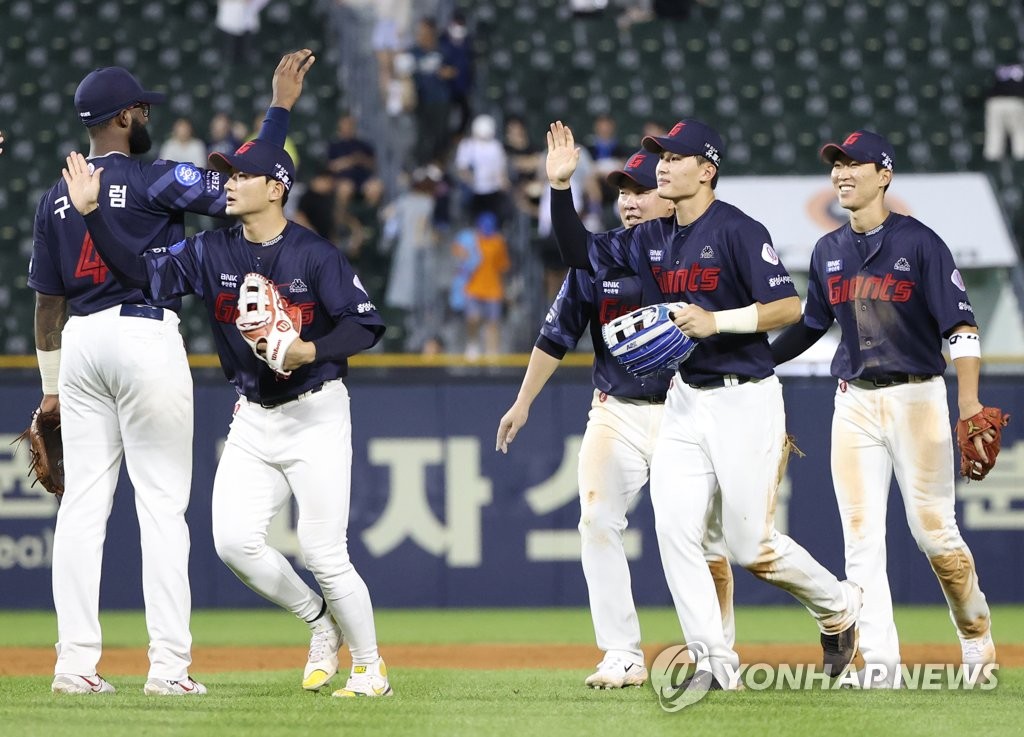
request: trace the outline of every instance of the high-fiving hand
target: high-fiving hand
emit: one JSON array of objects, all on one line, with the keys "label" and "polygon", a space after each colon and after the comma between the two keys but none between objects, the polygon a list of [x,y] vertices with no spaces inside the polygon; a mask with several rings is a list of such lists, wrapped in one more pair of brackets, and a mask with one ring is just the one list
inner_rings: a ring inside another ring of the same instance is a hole
[{"label": "high-fiving hand", "polygon": [[282,107],[290,110],[301,94],[304,77],[317,59],[309,48],[286,54],[282,59],[275,71],[272,82],[272,106]]},{"label": "high-fiving hand", "polygon": [[556,189],[568,189],[570,185],[570,180],[577,167],[580,153],[576,147],[571,129],[560,121],[556,121],[550,125],[547,135],[547,143],[548,151],[546,161],[546,172],[551,186]]},{"label": "high-fiving hand", "polygon": [[66,157],[66,168],[62,169],[62,175],[68,187],[70,198],[77,211],[83,215],[90,213],[98,207],[98,200],[100,189],[100,178],[103,168],[95,168],[87,162],[84,156],[77,152],[73,152]]}]

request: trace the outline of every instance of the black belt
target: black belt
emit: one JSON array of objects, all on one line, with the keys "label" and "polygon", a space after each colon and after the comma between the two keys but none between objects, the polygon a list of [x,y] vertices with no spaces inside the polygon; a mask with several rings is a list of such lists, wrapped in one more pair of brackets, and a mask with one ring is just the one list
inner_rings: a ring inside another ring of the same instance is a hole
[{"label": "black belt", "polygon": [[248,400],[258,404],[264,408],[274,408],[306,397],[319,392],[324,388],[324,384],[322,383],[309,390],[296,396],[285,397],[268,400],[263,399],[257,400]]},{"label": "black belt", "polygon": [[622,397],[625,399],[637,402],[653,404],[665,404],[666,400],[666,394],[660,394],[658,395],[636,397]]},{"label": "black belt", "polygon": [[867,389],[882,388],[901,384],[925,382],[935,377],[933,375],[917,375],[905,373],[888,373],[874,376],[862,376],[848,381],[848,383],[858,387]]},{"label": "black belt", "polygon": [[159,320],[163,320],[164,316],[164,308],[149,305],[135,304],[122,304],[120,308],[120,316],[138,317]]},{"label": "black belt", "polygon": [[722,388],[726,386],[732,386],[741,385],[753,381],[760,381],[753,377],[730,374],[729,375],[719,376],[698,384],[689,383],[690,388],[701,389],[707,389]]}]

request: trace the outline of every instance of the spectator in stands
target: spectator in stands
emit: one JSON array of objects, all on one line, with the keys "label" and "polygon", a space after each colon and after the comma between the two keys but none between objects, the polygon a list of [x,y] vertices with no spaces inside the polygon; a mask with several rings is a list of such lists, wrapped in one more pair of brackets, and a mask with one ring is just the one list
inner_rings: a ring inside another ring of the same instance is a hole
[{"label": "spectator in stands", "polygon": [[450,22],[440,39],[440,47],[446,62],[454,68],[455,74],[448,80],[451,93],[451,102],[459,112],[459,120],[454,132],[460,136],[466,132],[471,116],[470,97],[473,88],[474,78],[475,51],[472,36],[469,32],[465,15],[457,9],[453,14]]},{"label": "spectator in stands", "polygon": [[426,335],[436,332],[443,317],[438,288],[436,254],[438,239],[433,223],[435,203],[434,195],[441,173],[435,168],[423,167],[413,171],[409,178],[408,188],[381,211],[381,218],[385,221],[383,247],[391,256],[388,281],[384,299],[386,305],[406,312],[404,323],[407,350],[412,348],[418,338],[421,342]]},{"label": "spectator in stands", "polygon": [[[207,166],[207,151],[206,144],[194,135],[194,128],[190,119],[186,117],[180,117],[173,123],[171,136],[162,145],[159,151],[159,158],[166,160],[193,163],[196,167],[203,168]],[[259,121],[262,123],[262,116]]]},{"label": "spectator in stands", "polygon": [[1024,160],[1024,64],[1016,63],[996,67],[994,82],[988,91],[985,109],[985,127],[984,158],[990,161],[999,161],[1005,156],[1007,137],[1010,141],[1012,157],[1016,160]]},{"label": "spectator in stands", "polygon": [[407,48],[413,7],[412,0],[375,0],[373,7],[376,17],[371,42],[377,62],[380,88],[382,95],[386,96],[389,84],[393,77],[395,56]]},{"label": "spectator in stands", "polygon": [[230,115],[224,112],[217,112],[210,121],[207,145],[208,153],[232,154],[241,145],[242,139],[235,136],[234,123]]},{"label": "spectator in stands", "polygon": [[382,183],[376,176],[375,150],[372,144],[358,137],[356,120],[354,116],[346,113],[338,119],[336,137],[328,144],[328,167],[335,176],[338,208],[341,213],[347,213],[354,198],[362,201],[372,208],[376,208],[379,204],[382,192]]},{"label": "spectator in stands", "polygon": [[448,82],[457,75],[457,70],[448,63],[438,45],[436,24],[432,19],[424,18],[417,23],[416,42],[410,51],[416,62],[414,76],[417,98],[416,114],[417,128],[417,142],[415,157],[417,164],[422,165],[444,159],[450,143],[449,117],[451,104],[451,89]]},{"label": "spectator in stands", "polygon": [[[499,229],[496,214],[483,211],[476,220],[475,246],[479,254],[479,263],[465,285],[466,301],[465,305],[466,359],[476,360],[481,357],[481,327],[483,334],[483,355],[490,358],[499,354],[501,339],[501,321],[504,302],[504,276],[510,267],[507,243]],[[463,244],[457,241],[452,248],[457,259],[463,260],[474,257]]]},{"label": "spectator in stands", "polygon": [[329,168],[323,166],[313,175],[300,198],[295,212],[292,218],[295,222],[315,232],[323,238],[337,245],[337,232],[335,224],[335,179]]},{"label": "spectator in stands", "polygon": [[250,44],[250,39],[260,28],[259,13],[270,0],[218,0],[215,25],[226,37],[226,46],[231,49],[231,60],[234,64],[239,65],[253,62],[253,50]]},{"label": "spectator in stands", "polygon": [[382,146],[380,153],[381,160],[381,171],[386,172],[406,171],[412,166],[411,155],[416,138],[415,110],[416,106],[416,92],[413,80],[415,61],[410,53],[401,53],[394,56],[392,73],[387,84],[384,97],[384,105],[391,134],[390,146]]},{"label": "spectator in stands", "polygon": [[594,167],[591,181],[587,184],[590,190],[597,193],[597,197],[589,202],[589,216],[601,224],[602,229],[619,226],[617,211],[618,190],[607,182],[607,174],[622,168],[632,151],[623,145],[618,139],[616,122],[610,115],[600,114],[594,119],[592,133],[586,146],[594,161]]},{"label": "spectator in stands", "polygon": [[479,115],[473,121],[471,137],[461,140],[456,151],[455,168],[462,183],[469,192],[469,212],[471,220],[475,222],[483,212],[493,213],[501,223],[506,215],[506,192],[508,188],[507,159],[503,144],[496,137],[496,122],[490,115]]}]

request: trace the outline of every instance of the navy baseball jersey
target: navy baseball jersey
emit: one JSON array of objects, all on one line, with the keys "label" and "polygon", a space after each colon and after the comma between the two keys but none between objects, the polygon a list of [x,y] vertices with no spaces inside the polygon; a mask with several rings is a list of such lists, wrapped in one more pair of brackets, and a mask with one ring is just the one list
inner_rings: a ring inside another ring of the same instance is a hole
[{"label": "navy baseball jersey", "polygon": [[[223,175],[216,171],[200,169],[191,164],[160,160],[150,163],[140,162],[118,152],[91,159],[93,165],[104,168],[99,203],[103,209],[117,215],[108,219],[108,225],[119,243],[139,254],[151,248],[165,247],[184,239],[184,211],[220,216],[224,214],[225,200]],[[119,304],[147,302],[146,296],[139,290],[121,286],[109,271],[94,246],[85,224],[68,197],[67,186],[62,179],[42,197],[35,216],[33,248],[27,285],[38,292],[67,297],[69,315],[89,315]],[[175,311],[181,307],[177,296],[149,302]]]},{"label": "navy baseball jersey", "polygon": [[[797,294],[791,277],[774,250],[769,233],[763,225],[730,204],[715,200],[702,216],[688,226],[679,226],[674,217],[651,220],[625,230],[589,235],[588,251],[594,272],[623,265],[636,274],[645,268],[652,272],[666,302],[685,302],[712,311],[742,308],[754,302],[768,303]],[[701,339],[688,360],[680,366],[679,373],[686,383],[700,385],[726,374],[763,378],[772,374],[774,365],[765,333],[739,334],[724,333]]]},{"label": "navy baseball jersey", "polygon": [[289,222],[281,235],[264,245],[245,240],[241,225],[197,234],[176,244],[144,254],[153,298],[161,301],[192,293],[204,300],[224,374],[240,394],[255,402],[274,402],[292,398],[319,385],[347,374],[347,359],[320,361],[297,368],[286,380],[281,378],[255,354],[235,326],[240,281],[247,272],[258,272],[272,281],[288,304],[298,305],[302,314],[301,339],[312,342],[330,333],[341,320],[352,320],[370,329],[379,338],[384,332],[383,321],[346,258],[332,244],[302,226]]},{"label": "navy baseball jersey", "polygon": [[812,254],[804,319],[809,328],[825,330],[837,319],[842,329],[841,343],[830,368],[836,378],[847,380],[896,372],[923,375],[942,375],[946,366],[940,343],[959,325],[977,326],[964,283],[947,246],[936,233],[913,217],[892,213],[881,226],[865,234],[856,233],[848,223],[820,238]]},{"label": "navy baseball jersey", "polygon": [[[600,391],[612,396],[630,398],[664,397],[672,376],[671,372],[663,372],[640,380],[632,376],[610,353],[602,337],[601,327],[609,321],[643,306],[641,279],[621,269],[605,269],[595,277],[581,269],[571,269],[547,314],[536,346],[560,359],[566,350],[573,349],[588,326],[594,347],[593,384]],[[552,344],[562,349],[552,351]]]}]

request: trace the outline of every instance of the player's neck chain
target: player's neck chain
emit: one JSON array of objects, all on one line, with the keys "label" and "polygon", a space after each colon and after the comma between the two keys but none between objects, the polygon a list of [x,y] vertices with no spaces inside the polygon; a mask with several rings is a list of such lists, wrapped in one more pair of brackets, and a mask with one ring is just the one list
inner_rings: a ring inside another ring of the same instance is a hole
[{"label": "player's neck chain", "polygon": [[283,231],[275,237],[269,240],[258,243],[254,243],[251,245],[257,246],[261,248],[265,248],[277,244],[285,236]]}]

